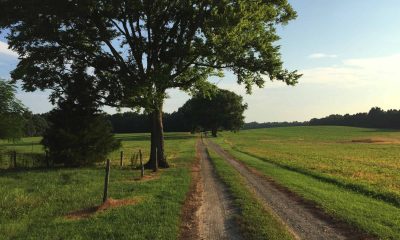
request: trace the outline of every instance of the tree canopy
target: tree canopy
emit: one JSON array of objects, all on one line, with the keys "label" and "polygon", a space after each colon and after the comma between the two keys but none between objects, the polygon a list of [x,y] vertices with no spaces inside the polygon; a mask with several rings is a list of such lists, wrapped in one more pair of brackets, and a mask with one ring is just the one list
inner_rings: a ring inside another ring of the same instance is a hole
[{"label": "tree canopy", "polygon": [[289,85],[294,85],[300,76],[296,71],[291,72],[284,69],[276,42],[279,38],[276,32],[276,25],[286,24],[297,16],[287,0],[268,1],[264,0],[172,0],[102,0],[98,1],[80,0],[2,0],[0,4],[0,9],[4,9],[0,18],[0,29],[9,29],[8,38],[10,46],[20,55],[20,62],[12,74],[13,80],[22,80],[24,89],[30,91],[37,89],[53,89],[52,97],[57,98],[63,94],[63,76],[70,73],[69,65],[76,61],[83,63],[91,69],[86,74],[91,76],[100,102],[111,106],[122,107],[142,108],[153,114],[152,143],[151,160],[157,154],[162,166],[168,166],[164,159],[162,108],[167,88],[178,88],[185,91],[204,88],[208,77],[214,75],[221,76],[224,69],[231,71],[237,76],[237,83],[245,85],[250,94],[253,85],[262,87],[266,79],[283,81]]},{"label": "tree canopy", "polygon": [[0,139],[15,139],[21,137],[23,133],[23,129],[24,120],[23,116],[26,110],[25,108],[19,100],[15,98],[15,86],[8,82],[4,80],[0,79]]},{"label": "tree canopy", "polygon": [[187,101],[179,111],[183,112],[185,118],[189,123],[193,131],[200,129],[207,131],[211,131],[213,136],[216,137],[218,129],[237,131],[244,125],[244,118],[243,114],[248,105],[243,103],[243,98],[231,91],[219,89],[209,97],[204,96],[200,94]]}]

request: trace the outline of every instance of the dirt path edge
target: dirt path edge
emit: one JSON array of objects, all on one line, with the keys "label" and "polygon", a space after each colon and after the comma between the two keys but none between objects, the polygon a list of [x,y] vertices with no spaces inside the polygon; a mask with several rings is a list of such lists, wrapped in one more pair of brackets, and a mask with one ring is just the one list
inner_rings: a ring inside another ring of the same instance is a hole
[{"label": "dirt path edge", "polygon": [[184,204],[182,208],[180,230],[179,234],[178,239],[183,240],[189,240],[200,239],[200,234],[199,213],[202,202],[203,187],[201,175],[200,155],[199,154],[197,145],[198,143],[196,141],[196,158],[194,162],[191,167],[191,180],[190,189],[186,196]]}]

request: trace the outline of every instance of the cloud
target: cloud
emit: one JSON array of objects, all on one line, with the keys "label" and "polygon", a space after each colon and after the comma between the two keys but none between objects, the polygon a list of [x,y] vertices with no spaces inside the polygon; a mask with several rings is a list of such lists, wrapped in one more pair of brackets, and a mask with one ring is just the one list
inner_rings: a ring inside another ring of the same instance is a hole
[{"label": "cloud", "polygon": [[341,114],[368,111],[371,107],[379,106],[385,109],[399,108],[400,96],[398,92],[400,85],[400,53],[394,55],[371,58],[352,58],[341,61],[337,64],[326,67],[318,67],[303,69],[298,71],[304,75],[299,81],[298,85],[290,87],[279,81],[271,82],[266,78],[265,89],[256,89],[252,95],[246,95],[244,87],[237,85],[232,76],[219,82],[218,86],[235,92],[243,96],[244,102],[248,103],[249,107],[245,113],[246,121],[277,121],[308,120],[314,117],[322,117],[334,113],[339,113]]},{"label": "cloud", "polygon": [[8,44],[4,42],[0,41],[0,54],[8,55],[9,56],[18,57],[18,54],[12,50],[8,48]]},{"label": "cloud", "polygon": [[338,56],[334,54],[317,53],[316,53],[314,53],[308,56],[308,57],[312,59],[316,59],[329,58],[337,58]]},{"label": "cloud", "polygon": [[400,82],[400,73],[398,70],[400,67],[400,54],[394,54],[396,55],[372,58],[357,58],[344,60],[341,64],[328,67],[323,67],[307,69],[300,71],[304,76],[300,79],[300,84],[303,83],[326,84],[335,85],[345,87],[373,86],[387,84],[385,85],[399,86]]}]

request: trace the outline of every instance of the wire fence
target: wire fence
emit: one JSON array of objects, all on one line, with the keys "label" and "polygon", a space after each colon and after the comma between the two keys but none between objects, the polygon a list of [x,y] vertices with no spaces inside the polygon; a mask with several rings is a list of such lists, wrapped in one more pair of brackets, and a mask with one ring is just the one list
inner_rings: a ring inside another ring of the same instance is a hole
[{"label": "wire fence", "polygon": [[47,156],[46,153],[23,153],[15,151],[7,151],[3,152],[0,152],[0,169],[26,168],[32,168],[49,167],[51,164],[50,160]]},{"label": "wire fence", "polygon": [[[35,153],[19,152],[12,150],[14,151],[4,151],[0,152],[0,169],[13,169],[34,168],[38,168],[51,167],[55,165],[45,152],[39,153]],[[110,159],[113,165],[117,165],[129,167],[139,167],[139,151],[135,149],[136,150],[117,151],[109,155],[108,159]],[[147,155],[143,153],[143,157],[147,157]]]}]

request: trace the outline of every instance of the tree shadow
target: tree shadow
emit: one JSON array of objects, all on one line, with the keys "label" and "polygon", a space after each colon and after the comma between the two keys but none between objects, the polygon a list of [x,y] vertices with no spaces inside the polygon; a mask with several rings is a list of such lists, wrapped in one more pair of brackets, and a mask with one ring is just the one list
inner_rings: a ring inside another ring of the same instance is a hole
[{"label": "tree shadow", "polygon": [[57,165],[58,166],[48,167],[43,166],[33,167],[21,167],[4,169],[0,169],[0,176],[5,177],[9,177],[18,179],[22,178],[18,175],[29,173],[48,173],[57,172],[63,170],[83,170],[87,169],[94,170],[101,170],[104,168],[101,166],[92,166],[80,167],[76,167]]},{"label": "tree shadow", "polygon": [[367,129],[360,131],[363,132],[400,132],[400,129],[384,129],[374,128],[370,128],[372,129]]}]

